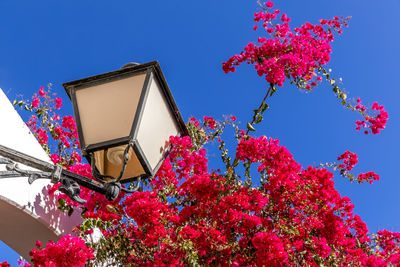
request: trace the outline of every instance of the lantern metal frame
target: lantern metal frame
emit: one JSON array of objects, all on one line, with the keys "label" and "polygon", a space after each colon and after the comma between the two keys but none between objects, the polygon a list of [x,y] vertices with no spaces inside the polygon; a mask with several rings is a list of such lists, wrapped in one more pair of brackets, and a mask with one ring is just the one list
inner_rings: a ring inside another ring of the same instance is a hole
[{"label": "lantern metal frame", "polygon": [[[169,87],[159,65],[158,60],[143,64],[131,63],[124,65],[121,69],[77,80],[62,84],[73,105],[82,154],[92,166],[94,177],[101,182],[111,181],[116,182],[120,182],[122,176],[126,166],[129,149],[133,149],[146,174],[136,177],[131,177],[127,179],[123,179],[124,183],[146,179],[154,176],[168,153],[165,153],[164,157],[160,160],[154,169],[152,169],[137,139],[138,127],[143,117],[145,104],[150,90],[150,82],[154,76],[154,81],[158,84],[164,96],[175,119],[181,135],[188,135],[188,131],[169,88]],[[135,115],[129,135],[125,137],[115,139],[88,145],[85,143],[82,128],[76,96],[76,91],[96,85],[127,78],[141,74],[146,74],[145,79],[138,103],[137,109]],[[118,146],[127,144],[127,148],[124,153],[124,163],[119,177],[113,177],[105,175],[101,175],[95,164],[93,154],[96,151]]]}]

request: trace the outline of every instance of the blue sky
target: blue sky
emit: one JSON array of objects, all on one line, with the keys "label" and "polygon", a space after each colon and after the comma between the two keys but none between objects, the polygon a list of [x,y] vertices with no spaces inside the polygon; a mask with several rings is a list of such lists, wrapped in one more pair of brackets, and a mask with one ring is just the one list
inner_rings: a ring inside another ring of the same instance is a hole
[{"label": "blue sky", "polygon": [[[51,82],[55,91],[65,99],[65,112],[73,114],[61,84],[68,81],[117,69],[131,61],[143,63],[155,60],[159,61],[178,105],[185,120],[192,116],[200,118],[206,115],[221,119],[223,115],[235,115],[244,127],[252,112],[266,92],[266,82],[257,76],[252,68],[245,66],[240,67],[237,72],[227,75],[222,72],[221,63],[242,49],[249,41],[256,41],[257,34],[252,29],[252,14],[258,10],[256,0],[150,1],[77,1],[23,0],[19,1],[1,0],[0,5],[0,86],[12,100],[18,93],[29,97],[41,87]],[[302,1],[274,1],[275,5],[292,18],[292,25],[298,25],[307,21],[314,23],[321,19],[336,16],[353,16],[348,29],[334,41],[332,59],[329,67],[337,78],[342,77],[344,86],[352,98],[361,97],[364,103],[380,102],[390,114],[387,128],[379,136],[365,135],[354,130],[358,115],[342,108],[327,85],[321,85],[307,95],[287,83],[269,102],[270,107],[262,124],[257,127],[256,135],[265,135],[280,139],[282,144],[289,149],[297,161],[306,166],[333,161],[346,150],[357,153],[360,161],[355,171],[360,173],[372,170],[381,175],[381,180],[373,185],[351,184],[340,177],[335,178],[336,187],[342,195],[350,196],[355,205],[355,212],[361,216],[372,232],[384,228],[400,232],[400,197],[398,193],[400,182],[398,171],[400,144],[400,117],[398,73],[400,30],[397,18],[400,10],[400,0],[373,1],[369,0],[340,0],[332,1],[310,0]],[[16,264],[17,255],[5,247],[0,246],[0,259]],[[209,153],[211,166],[218,168],[218,153],[212,149]]]}]

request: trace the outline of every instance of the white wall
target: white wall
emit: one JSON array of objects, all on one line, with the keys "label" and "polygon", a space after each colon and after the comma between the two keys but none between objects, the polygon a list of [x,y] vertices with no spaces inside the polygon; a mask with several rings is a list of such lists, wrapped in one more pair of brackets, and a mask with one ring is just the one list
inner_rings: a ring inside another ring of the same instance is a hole
[{"label": "white wall", "polygon": [[[48,195],[47,191],[50,184],[49,180],[41,179],[37,180],[30,186],[26,177],[14,178],[0,179],[0,239],[10,247],[26,259],[29,260],[29,252],[35,245],[35,240],[40,240],[45,244],[50,240],[57,241],[62,235],[71,233],[72,229],[82,221],[78,210],[70,217],[57,210],[57,199]],[[51,162],[49,158],[21,118],[4,93],[0,88],[0,144],[40,159],[46,161]],[[5,166],[0,164],[0,170],[5,170]],[[28,169],[28,167],[21,165],[21,167]]]}]

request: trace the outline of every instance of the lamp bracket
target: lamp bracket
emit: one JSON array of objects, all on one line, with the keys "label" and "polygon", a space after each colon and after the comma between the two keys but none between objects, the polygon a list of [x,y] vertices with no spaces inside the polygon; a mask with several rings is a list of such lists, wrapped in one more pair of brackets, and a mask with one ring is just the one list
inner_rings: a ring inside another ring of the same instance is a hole
[{"label": "lamp bracket", "polygon": [[63,184],[57,189],[65,194],[74,201],[81,204],[87,202],[79,197],[80,192],[80,188],[79,184],[75,181],[66,177],[61,177],[62,172],[63,168],[59,165],[55,165],[53,172],[37,171],[27,170],[23,169],[16,163],[9,159],[5,158],[0,158],[0,164],[6,164],[6,171],[0,171],[0,178],[23,177],[28,177],[28,183],[31,184],[38,179],[50,179],[52,183],[56,183],[60,182]]},{"label": "lamp bracket", "polygon": [[[80,189],[80,185],[99,193],[105,195],[107,191],[104,185],[91,179],[66,170],[60,166],[49,163],[28,155],[4,146],[0,145],[0,165],[6,165],[4,170],[0,171],[0,179],[7,178],[28,177],[29,184],[31,184],[38,179],[50,179],[52,183],[57,183],[61,182],[62,184],[59,188],[60,191],[64,193],[74,201],[80,203],[84,203],[85,201],[79,197]],[[19,164],[36,169],[37,170],[29,170],[22,168]]]},{"label": "lamp bracket", "polygon": [[69,198],[78,203],[82,204],[86,202],[84,199],[80,198],[80,187],[78,183],[70,179],[67,179],[63,178],[62,180],[61,178],[62,185],[59,186],[58,190],[62,192],[68,196]]},{"label": "lamp bracket", "polygon": [[109,200],[113,200],[116,199],[121,191],[121,184],[118,182],[109,182],[104,184],[106,191],[105,197]]}]

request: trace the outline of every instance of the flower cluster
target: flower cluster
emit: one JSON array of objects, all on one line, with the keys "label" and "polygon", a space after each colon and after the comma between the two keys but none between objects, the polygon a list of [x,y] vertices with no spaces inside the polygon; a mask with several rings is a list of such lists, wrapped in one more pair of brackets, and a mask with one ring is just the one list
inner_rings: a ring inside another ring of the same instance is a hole
[{"label": "flower cluster", "polygon": [[283,264],[287,264],[289,263],[288,259],[288,255],[284,248],[284,243],[276,234],[268,232],[260,232],[255,234],[251,241],[254,246],[257,250],[256,255],[257,260],[256,263],[257,266],[279,266]]},{"label": "flower cluster", "polygon": [[[271,38],[261,37],[258,38],[258,44],[250,43],[245,47],[243,52],[230,58],[228,61],[223,63],[223,69],[226,73],[236,71],[235,66],[245,62],[249,64],[254,64],[257,74],[264,77],[270,83],[282,86],[286,79],[293,79],[299,87],[308,90],[317,85],[317,82],[323,79],[320,77],[313,79],[318,68],[328,63],[330,59],[330,55],[332,51],[330,43],[334,40],[334,32],[341,34],[343,26],[347,26],[347,19],[336,17],[331,20],[321,20],[319,24],[314,25],[309,23],[304,24],[300,27],[291,29],[289,23],[291,19],[284,13],[280,15],[280,9],[272,10],[273,2],[267,2],[266,6],[259,12],[254,14],[254,21],[260,23],[264,29]],[[253,27],[256,30],[258,26]]]},{"label": "flower cluster", "polygon": [[[333,174],[325,169],[305,168],[295,161],[289,151],[279,144],[279,140],[265,137],[255,138],[243,133],[236,149],[236,158],[245,164],[258,164],[256,170],[262,176],[261,187],[255,188],[242,185],[239,172],[235,173],[239,180],[233,181],[228,176],[209,170],[205,148],[196,149],[190,137],[170,137],[172,147],[169,155],[150,184],[152,191],[138,192],[110,203],[102,196],[82,188],[81,197],[87,200],[84,224],[79,227],[82,235],[91,234],[93,227],[100,227],[105,240],[93,248],[96,252],[96,259],[99,263],[110,258],[123,265],[131,264],[140,266],[161,265],[230,265],[234,266],[263,265],[278,265],[290,262],[295,265],[336,264],[366,265],[372,262],[381,262],[385,264],[399,264],[397,256],[390,257],[380,251],[375,251],[374,244],[378,240],[371,240],[365,224],[353,211],[354,206],[347,197],[341,197],[334,187]],[[83,245],[82,239],[68,236],[56,243],[50,242],[45,249],[32,251],[34,265],[56,262],[62,254],[75,253],[71,259],[76,259],[74,263],[68,262],[69,266],[81,266],[93,257],[92,250]],[[343,161],[344,169],[352,169],[357,162],[357,155],[347,151],[338,158]],[[86,164],[74,164],[67,169],[91,178],[90,167]],[[387,254],[398,250],[397,242],[379,238],[387,243]],[[378,177],[368,173],[359,178],[369,181]],[[69,199],[65,198],[66,204],[75,205]],[[192,118],[191,123],[198,121]]]},{"label": "flower cluster", "polygon": [[[33,97],[33,101],[29,103],[25,101],[14,101],[14,105],[17,105],[33,113],[27,123],[27,125],[45,150],[49,153],[57,149],[57,153],[52,153],[50,157],[54,164],[58,164],[67,167],[81,160],[78,155],[79,147],[79,140],[74,118],[71,116],[66,116],[62,117],[57,113],[62,106],[62,99],[59,97],[55,97],[56,94],[51,92],[51,87],[50,84],[47,90],[42,87],[39,90]],[[51,137],[51,142],[49,142],[49,137]]]},{"label": "flower cluster", "polygon": [[[363,121],[357,120],[356,122],[356,126],[357,124],[356,130],[360,130],[362,126],[364,128],[369,128],[372,134],[377,134],[381,132],[379,131],[384,129],[387,123],[388,119],[388,115],[387,111],[384,110],[384,106],[380,105],[376,102],[374,102],[371,108],[372,111],[374,111],[372,115],[365,114],[364,119]],[[363,112],[367,111],[365,106],[361,104],[361,101],[359,97],[357,100],[357,104],[354,108],[359,111]],[[370,132],[366,129],[363,133],[367,134]]]},{"label": "flower cluster", "polygon": [[[289,24],[291,20],[285,13],[281,13],[279,9],[273,10],[273,3],[269,0],[262,8],[262,10],[254,14],[254,21],[260,24],[267,34],[267,37],[258,37],[257,43],[249,42],[240,54],[230,57],[227,61],[223,63],[223,69],[225,73],[234,72],[237,66],[245,62],[254,65],[256,71],[259,76],[264,77],[273,89],[272,92],[268,91],[267,96],[271,95],[277,90],[275,85],[282,86],[287,79],[296,85],[299,89],[310,90],[319,84],[324,77],[329,83],[333,87],[333,91],[343,106],[353,111],[357,111],[363,115],[364,119],[356,121],[357,129],[368,128],[364,133],[369,134],[368,129],[375,135],[385,128],[388,119],[388,115],[383,106],[379,106],[375,101],[371,109],[373,114],[367,115],[365,106],[361,105],[359,98],[357,105],[353,106],[347,98],[347,94],[342,91],[335,80],[324,67],[330,60],[331,51],[331,43],[334,39],[334,33],[341,34],[344,27],[348,26],[348,20],[351,18],[335,17],[329,20],[321,19],[318,24],[305,23],[299,27],[292,29]],[[258,30],[258,25],[254,25],[254,30]]]},{"label": "flower cluster", "polygon": [[368,183],[372,184],[374,180],[377,181],[381,180],[380,179],[379,175],[375,174],[374,172],[370,171],[371,172],[363,173],[362,173],[357,176],[357,180],[361,182],[367,181]]},{"label": "flower cluster", "polygon": [[338,167],[342,169],[346,169],[348,171],[352,170],[354,167],[358,162],[358,157],[356,154],[349,151],[345,151],[344,153],[337,158],[337,160],[343,160],[343,163],[345,164],[339,164]]},{"label": "flower cluster", "polygon": [[211,117],[204,116],[204,119],[203,117],[205,124],[206,125],[211,129],[215,129],[216,125],[216,124],[215,120]]},{"label": "flower cluster", "polygon": [[[34,249],[29,253],[32,257],[32,261],[34,266],[42,267],[48,266],[67,267],[74,266],[78,267],[80,266],[84,267],[88,260],[94,259],[94,256],[92,250],[86,246],[84,240],[79,237],[73,237],[69,235],[65,235],[56,243],[51,241],[47,244],[45,248],[39,249]],[[36,246],[40,247],[42,243],[37,242]]]},{"label": "flower cluster", "polygon": [[[345,151],[344,153],[337,158],[337,160],[342,161],[344,162],[342,163],[326,163],[325,166],[330,167],[334,170],[338,169],[340,173],[340,175],[345,177],[349,179],[350,182],[356,181],[360,184],[366,182],[372,184],[374,180],[379,180],[379,175],[375,174],[374,172],[360,173],[359,175],[355,175],[350,172],[355,166],[358,162],[358,157],[356,154],[349,151]],[[320,165],[324,167],[324,164]]]}]

